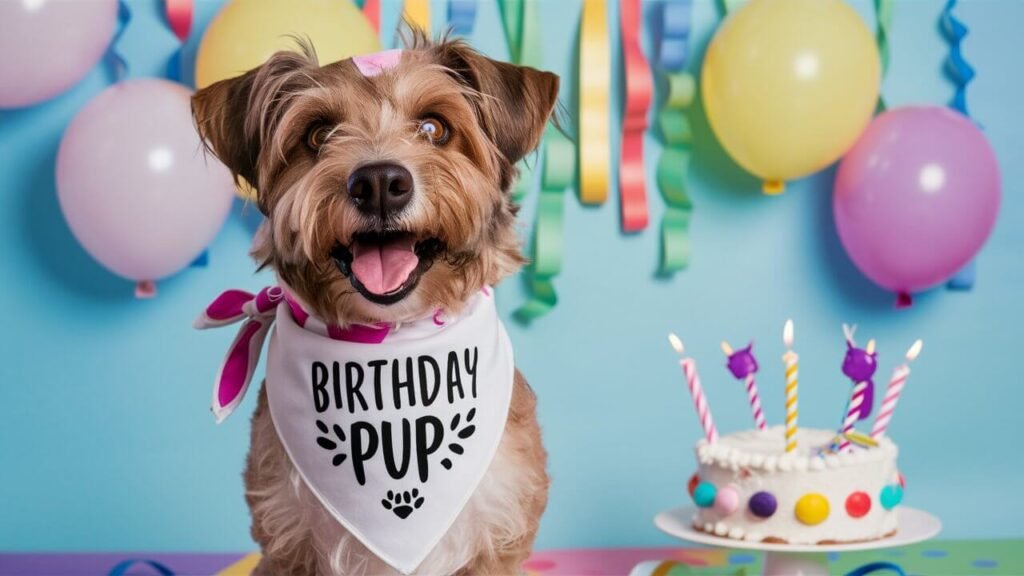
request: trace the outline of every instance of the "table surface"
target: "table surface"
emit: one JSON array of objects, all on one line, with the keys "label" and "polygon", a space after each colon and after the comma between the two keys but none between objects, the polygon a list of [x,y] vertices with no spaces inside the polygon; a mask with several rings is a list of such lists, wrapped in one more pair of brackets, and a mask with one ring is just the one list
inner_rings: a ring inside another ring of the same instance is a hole
[{"label": "table surface", "polygon": [[[760,573],[760,554],[748,551],[690,547],[552,550],[536,552],[524,566],[525,576],[626,576],[637,564],[645,563],[636,573],[646,575],[656,571],[665,576],[735,575],[741,573],[752,575]],[[876,561],[892,562],[901,565],[908,575],[1024,575],[1024,539],[1018,540],[991,540],[933,541],[905,547],[878,551],[829,554],[831,572],[844,574],[863,564]],[[193,554],[147,553],[19,554],[0,554],[0,576],[99,576],[109,574],[112,568],[127,559],[145,559],[161,563],[176,575],[201,576],[240,576],[248,574],[258,560],[258,554],[248,553]],[[153,567],[139,563],[126,572],[124,576],[153,576],[159,574]]]}]

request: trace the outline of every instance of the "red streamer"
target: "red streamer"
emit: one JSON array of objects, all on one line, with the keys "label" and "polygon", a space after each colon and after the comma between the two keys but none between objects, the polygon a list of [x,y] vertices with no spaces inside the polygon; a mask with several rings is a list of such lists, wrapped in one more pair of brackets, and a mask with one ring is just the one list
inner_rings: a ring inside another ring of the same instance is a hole
[{"label": "red streamer", "polygon": [[362,9],[364,14],[369,21],[374,30],[379,34],[380,28],[380,0],[366,0]]},{"label": "red streamer", "polygon": [[165,0],[165,13],[168,24],[175,35],[183,44],[188,38],[192,26],[193,16],[193,0]]},{"label": "red streamer", "polygon": [[644,154],[644,135],[647,128],[647,116],[653,93],[653,81],[651,71],[640,44],[641,15],[640,0],[623,0],[621,7],[621,28],[623,57],[625,73],[625,102],[623,118],[620,167],[620,196],[622,228],[626,232],[636,232],[646,228],[649,221],[645,179]]}]

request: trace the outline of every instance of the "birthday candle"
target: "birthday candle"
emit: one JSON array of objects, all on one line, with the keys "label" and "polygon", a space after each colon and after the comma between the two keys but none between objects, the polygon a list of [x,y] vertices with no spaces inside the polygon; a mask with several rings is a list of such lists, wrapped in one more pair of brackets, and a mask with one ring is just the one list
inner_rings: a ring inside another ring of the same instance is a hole
[{"label": "birthday candle", "polygon": [[785,405],[786,409],[785,432],[786,452],[792,452],[796,450],[797,446],[796,436],[798,416],[798,355],[793,351],[794,329],[792,319],[785,322],[783,338],[787,350],[783,357],[786,381],[785,390]]},{"label": "birthday candle", "polygon": [[[713,443],[717,441],[718,435],[700,381],[693,358],[682,357],[680,361],[698,416],[708,442]],[[684,347],[680,339],[674,334],[669,334],[669,342],[679,355],[683,355]]]},{"label": "birthday candle", "polygon": [[755,423],[758,429],[763,430],[767,428],[755,379],[755,374],[758,369],[758,364],[752,352],[752,343],[745,348],[735,352],[728,343],[723,341],[721,345],[723,351],[728,358],[727,367],[736,378],[745,381],[748,398]]},{"label": "birthday candle", "polygon": [[[870,412],[870,407],[863,406],[868,400],[868,390],[873,385],[871,378],[876,368],[875,359],[875,341],[871,339],[863,352],[853,347],[852,332],[847,339],[850,349],[848,359],[844,364],[844,371],[855,383],[840,433],[839,452],[853,451],[851,442],[847,436],[853,429],[856,422],[864,417],[864,412]],[[856,361],[849,361],[850,356],[856,357]]]},{"label": "birthday candle", "polygon": [[916,340],[905,355],[906,362],[894,369],[893,373],[880,409],[872,428],[871,437],[876,440],[882,437],[885,433],[896,407],[910,371],[909,364],[919,355],[923,345],[922,340]]}]

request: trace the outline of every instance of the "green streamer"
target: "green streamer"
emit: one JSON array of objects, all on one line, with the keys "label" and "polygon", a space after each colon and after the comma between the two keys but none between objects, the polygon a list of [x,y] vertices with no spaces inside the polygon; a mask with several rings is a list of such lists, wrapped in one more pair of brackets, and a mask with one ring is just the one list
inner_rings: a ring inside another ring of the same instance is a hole
[{"label": "green streamer", "polygon": [[691,149],[687,146],[665,147],[659,160],[657,170],[657,181],[666,205],[661,224],[661,253],[659,274],[665,276],[683,269],[688,266],[691,255],[689,227],[693,206],[686,189],[687,183],[687,174],[691,160]]},{"label": "green streamer", "polygon": [[564,213],[565,191],[573,182],[575,175],[575,148],[569,139],[555,129],[549,129],[545,139],[540,191],[533,237],[531,262],[524,274],[530,298],[515,313],[516,318],[527,323],[550,312],[559,301],[552,279],[561,272],[564,250]]},{"label": "green streamer", "polygon": [[520,61],[523,31],[524,13],[524,4],[523,0],[498,0],[500,11],[508,45],[510,61],[517,63]]},{"label": "green streamer", "polygon": [[[884,81],[890,62],[890,55],[889,32],[891,28],[894,3],[893,0],[874,0],[874,7],[876,15],[876,42],[878,47],[880,58],[882,78]],[[876,111],[878,113],[885,111],[887,107],[881,89],[880,91]]]},{"label": "green streamer", "polygon": [[720,12],[723,17],[727,15],[732,11],[736,9],[746,2],[748,0],[717,0],[718,7]]}]

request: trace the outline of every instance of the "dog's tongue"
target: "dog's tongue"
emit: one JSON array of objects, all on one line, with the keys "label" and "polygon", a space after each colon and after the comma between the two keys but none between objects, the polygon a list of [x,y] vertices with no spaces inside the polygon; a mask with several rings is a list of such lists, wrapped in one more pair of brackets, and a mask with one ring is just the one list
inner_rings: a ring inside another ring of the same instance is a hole
[{"label": "dog's tongue", "polygon": [[366,290],[378,295],[386,295],[400,288],[420,262],[414,252],[415,238],[408,236],[380,243],[372,242],[354,242],[351,249],[353,256],[351,270]]}]

